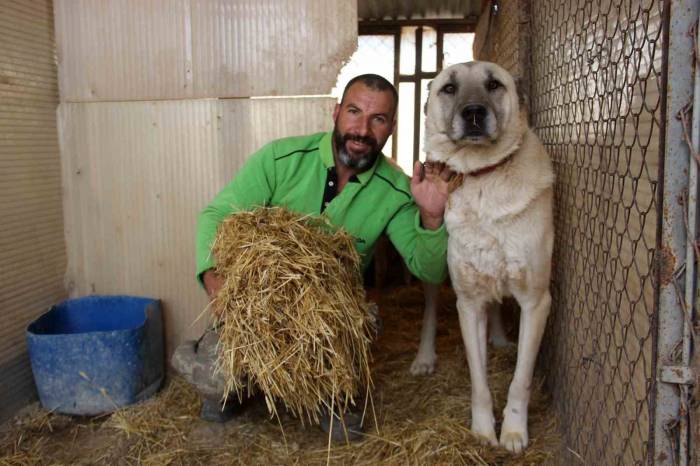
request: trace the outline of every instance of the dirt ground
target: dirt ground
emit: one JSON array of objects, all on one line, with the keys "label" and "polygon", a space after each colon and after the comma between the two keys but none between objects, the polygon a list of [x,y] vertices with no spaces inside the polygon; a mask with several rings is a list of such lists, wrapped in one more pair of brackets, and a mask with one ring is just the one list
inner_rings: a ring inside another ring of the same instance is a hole
[{"label": "dirt ground", "polygon": [[[317,426],[301,424],[298,419],[282,414],[281,419],[270,418],[263,399],[249,400],[235,419],[225,424],[210,424],[198,419],[199,401],[195,392],[180,378],[172,378],[161,392],[152,399],[110,415],[92,418],[72,417],[45,412],[35,403],[0,428],[0,465],[165,464],[274,464],[278,465],[309,464],[385,464],[406,465],[451,464],[516,465],[559,464],[556,456],[561,444],[554,414],[549,405],[549,397],[542,390],[538,373],[530,410],[530,445],[524,454],[513,455],[502,449],[484,446],[469,431],[469,377],[452,293],[445,287],[442,292],[444,305],[439,317],[437,342],[438,366],[433,376],[413,377],[408,372],[417,348],[421,328],[423,300],[420,284],[386,290],[376,297],[385,328],[373,348],[374,410],[369,413],[369,425],[364,439],[351,445],[335,444],[328,448],[328,438]],[[506,350],[489,349],[489,373],[496,416],[500,420],[516,357],[514,347]]]}]

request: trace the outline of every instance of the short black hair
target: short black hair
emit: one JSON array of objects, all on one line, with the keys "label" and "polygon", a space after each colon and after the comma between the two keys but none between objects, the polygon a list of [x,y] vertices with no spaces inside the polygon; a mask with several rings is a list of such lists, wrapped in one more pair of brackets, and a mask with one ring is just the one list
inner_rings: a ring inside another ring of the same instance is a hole
[{"label": "short black hair", "polygon": [[348,91],[351,87],[353,85],[358,82],[362,82],[366,86],[371,89],[377,91],[390,91],[394,99],[394,114],[396,114],[398,103],[398,94],[396,89],[393,84],[383,77],[376,74],[362,74],[351,79],[347,84],[344,89],[340,103],[342,104]]}]

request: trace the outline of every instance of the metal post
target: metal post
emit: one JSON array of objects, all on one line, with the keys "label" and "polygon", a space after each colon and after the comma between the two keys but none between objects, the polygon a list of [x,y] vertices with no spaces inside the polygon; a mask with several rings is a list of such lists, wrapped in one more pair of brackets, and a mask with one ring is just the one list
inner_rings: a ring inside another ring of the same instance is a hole
[{"label": "metal post", "polygon": [[[658,465],[687,465],[689,460],[688,417],[686,399],[681,400],[681,396],[687,396],[688,370],[685,355],[689,336],[684,309],[686,305],[686,271],[689,285],[694,288],[694,258],[687,259],[686,205],[692,202],[695,210],[697,179],[697,167],[691,167],[689,148],[684,141],[683,123],[676,117],[692,102],[693,88],[692,50],[695,39],[689,32],[697,21],[700,4],[697,0],[665,1],[666,27],[665,87],[666,91],[663,119],[665,130],[662,135],[663,164],[660,186],[660,230],[657,261],[658,311],[655,327],[656,338],[653,365],[656,376],[653,387],[653,455],[649,461]],[[693,178],[694,190],[689,193],[689,177]]]},{"label": "metal post", "polygon": [[[686,259],[686,283],[685,298],[687,318],[684,323],[683,342],[683,367],[691,367],[694,314],[697,283],[696,261],[700,259],[695,254],[695,243],[697,236],[698,161],[694,160],[694,155],[690,160],[690,171],[688,205],[688,239]],[[683,418],[681,428],[681,456],[685,455],[691,461],[693,447],[692,436],[693,432],[692,427],[689,423],[690,419],[688,402],[691,396],[689,383],[680,386],[682,390],[681,407],[687,413]],[[691,132],[692,148],[695,155],[700,154],[700,61],[696,55],[695,60],[695,75],[692,128]],[[696,34],[695,51],[700,51],[700,17],[696,25]],[[684,441],[687,446],[686,451],[682,451]]]}]

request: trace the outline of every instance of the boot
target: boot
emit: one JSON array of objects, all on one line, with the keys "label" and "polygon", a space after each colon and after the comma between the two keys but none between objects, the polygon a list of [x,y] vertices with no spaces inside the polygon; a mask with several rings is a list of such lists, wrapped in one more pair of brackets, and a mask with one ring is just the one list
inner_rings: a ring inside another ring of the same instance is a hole
[{"label": "boot", "polygon": [[363,415],[362,410],[354,407],[349,407],[343,414],[341,418],[335,411],[331,417],[329,410],[324,410],[321,415],[319,424],[322,431],[328,434],[330,430],[331,422],[332,417],[332,425],[331,439],[335,442],[351,442],[359,440],[363,435],[364,430],[363,425]]},{"label": "boot", "polygon": [[236,400],[230,398],[225,405],[220,401],[224,398],[225,384],[220,374],[216,374],[214,368],[216,357],[216,345],[218,338],[216,332],[209,330],[197,341],[187,341],[178,346],[173,355],[171,361],[173,368],[192,384],[200,396],[202,403],[200,418],[209,422],[223,423],[233,418],[238,410],[240,403]]},{"label": "boot", "polygon": [[230,401],[224,404],[219,398],[215,399],[202,397],[202,405],[200,413],[200,418],[206,422],[224,423],[234,418],[237,413],[237,403]]}]

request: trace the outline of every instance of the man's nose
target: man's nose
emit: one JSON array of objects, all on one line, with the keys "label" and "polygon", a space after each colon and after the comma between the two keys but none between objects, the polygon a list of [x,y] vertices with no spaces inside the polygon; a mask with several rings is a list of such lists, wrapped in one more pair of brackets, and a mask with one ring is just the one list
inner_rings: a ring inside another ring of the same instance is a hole
[{"label": "man's nose", "polygon": [[363,136],[364,136],[368,135],[371,131],[371,120],[370,118],[362,117],[358,123],[359,123],[357,129],[358,135]]}]

